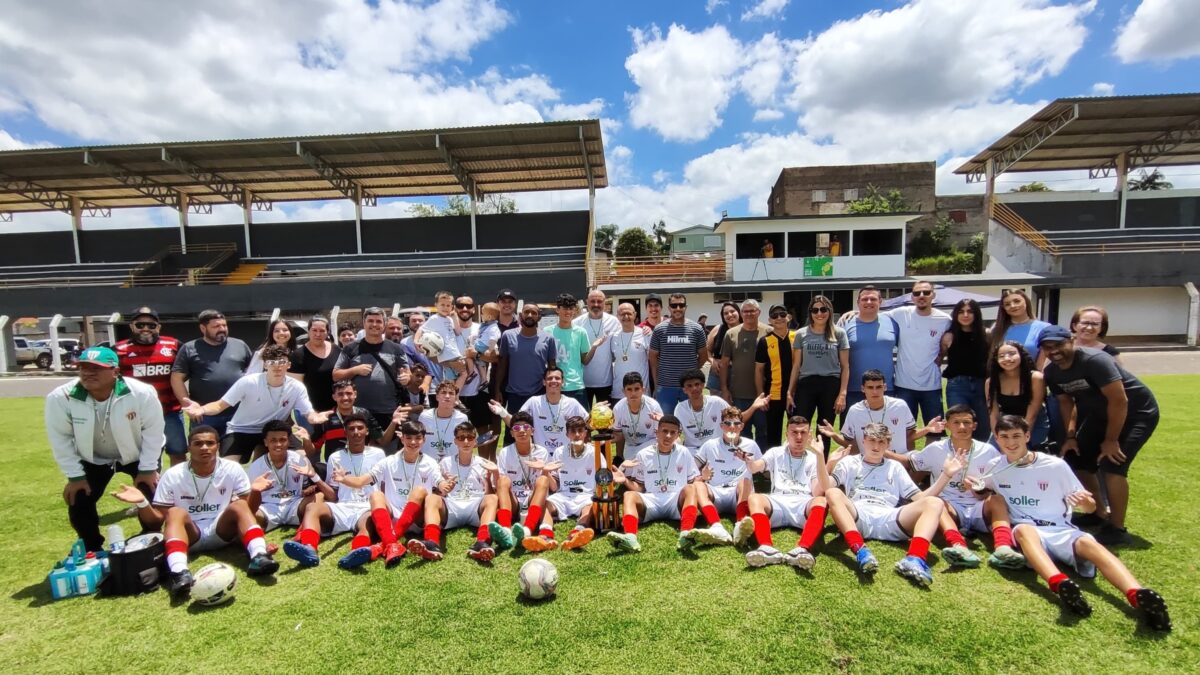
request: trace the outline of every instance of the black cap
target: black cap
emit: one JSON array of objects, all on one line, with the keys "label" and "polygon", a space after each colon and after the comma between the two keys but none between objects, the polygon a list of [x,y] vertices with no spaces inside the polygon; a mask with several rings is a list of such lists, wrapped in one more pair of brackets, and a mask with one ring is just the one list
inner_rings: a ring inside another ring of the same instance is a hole
[{"label": "black cap", "polygon": [[511,299],[515,301],[518,300],[512,290],[507,288],[500,291],[497,296],[497,301],[504,299]]},{"label": "black cap", "polygon": [[129,318],[131,322],[142,316],[151,316],[156,322],[160,320],[158,314],[151,307],[143,306],[130,313]]},{"label": "black cap", "polygon": [[1051,325],[1043,330],[1039,337],[1038,342],[1039,345],[1049,342],[1059,342],[1071,339],[1073,334],[1067,329],[1056,325]]},{"label": "black cap", "polygon": [[661,306],[662,302],[661,296],[656,293],[651,293],[646,296],[645,300],[646,304],[652,301],[658,302]]}]

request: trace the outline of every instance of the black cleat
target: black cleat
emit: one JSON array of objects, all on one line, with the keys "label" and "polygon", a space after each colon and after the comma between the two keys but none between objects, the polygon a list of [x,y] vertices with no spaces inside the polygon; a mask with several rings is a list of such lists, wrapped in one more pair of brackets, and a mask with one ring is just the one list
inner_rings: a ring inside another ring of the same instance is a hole
[{"label": "black cleat", "polygon": [[1091,608],[1084,597],[1079,586],[1073,581],[1068,579],[1061,582],[1058,588],[1057,593],[1063,606],[1074,614],[1084,617],[1090,616],[1092,612]]},{"label": "black cleat", "polygon": [[470,548],[467,553],[468,557],[479,562],[484,563],[490,562],[495,556],[495,551],[489,543],[484,541],[476,541]]},{"label": "black cleat", "polygon": [[1141,588],[1136,593],[1137,607],[1141,614],[1142,620],[1153,630],[1169,632],[1173,629],[1165,601],[1159,594],[1149,588]]},{"label": "black cleat", "polygon": [[190,591],[194,583],[194,580],[189,570],[185,569],[179,572],[169,572],[166,587],[169,594],[173,599],[185,599],[190,596]]},{"label": "black cleat", "polygon": [[253,577],[270,575],[275,573],[279,567],[279,563],[265,553],[260,553],[252,558],[247,569],[247,575]]}]

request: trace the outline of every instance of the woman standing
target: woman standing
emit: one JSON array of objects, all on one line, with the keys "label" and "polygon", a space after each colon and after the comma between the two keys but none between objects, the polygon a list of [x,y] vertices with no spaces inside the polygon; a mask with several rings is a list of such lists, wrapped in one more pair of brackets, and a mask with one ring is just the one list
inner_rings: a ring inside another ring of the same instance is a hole
[{"label": "woman standing", "polygon": [[266,336],[263,342],[253,355],[245,374],[252,374],[264,372],[262,357],[262,352],[265,347],[274,344],[285,347],[290,354],[296,347],[296,341],[295,336],[297,332],[291,323],[282,319],[278,319],[270,323]]},{"label": "woman standing", "polygon": [[729,329],[741,324],[741,317],[740,310],[737,304],[733,302],[724,302],[720,311],[721,323],[713,327],[707,338],[707,347],[710,358],[710,369],[706,385],[710,392],[719,393],[721,389],[720,369],[721,351],[725,336]]},{"label": "woman standing", "polygon": [[986,371],[988,359],[988,342],[979,304],[974,299],[962,299],[953,307],[951,328],[942,336],[941,348],[947,364],[943,374],[946,380],[946,405],[966,404],[976,412],[977,427],[973,435],[976,440],[985,441],[990,435],[990,419],[985,389]]},{"label": "woman standing", "polygon": [[992,329],[991,340],[993,352],[1004,342],[1011,340],[1021,343],[1028,354],[1038,361],[1039,345],[1038,341],[1042,332],[1049,324],[1034,318],[1032,304],[1025,292],[1021,289],[1005,289],[1001,295],[1002,308]]},{"label": "woman standing", "polygon": [[830,421],[845,410],[849,373],[849,342],[845,329],[834,324],[832,303],[826,296],[818,295],[811,299],[808,309],[807,323],[796,332],[793,344],[792,366],[786,403],[795,415],[811,421],[814,411],[818,413],[818,421]]},{"label": "woman standing", "polygon": [[333,369],[341,350],[329,340],[329,320],[317,314],[309,320],[308,340],[305,345],[292,350],[289,372],[298,375],[308,392],[310,400],[314,408],[321,411],[333,409],[334,403],[332,395]]},{"label": "woman standing", "polygon": [[1120,350],[1102,341],[1107,334],[1109,326],[1109,317],[1105,309],[1099,306],[1085,306],[1076,310],[1071,319],[1070,329],[1075,335],[1075,347],[1084,347],[1096,349],[1103,351],[1111,356],[1119,362]]},{"label": "woman standing", "polygon": [[1036,448],[1047,440],[1049,429],[1045,407],[1046,389],[1042,373],[1034,369],[1033,360],[1020,342],[1007,341],[1002,343],[989,362],[986,388],[988,393],[990,426],[994,429],[999,418],[1004,415],[1017,415],[1023,417],[1030,426],[1030,448]]}]

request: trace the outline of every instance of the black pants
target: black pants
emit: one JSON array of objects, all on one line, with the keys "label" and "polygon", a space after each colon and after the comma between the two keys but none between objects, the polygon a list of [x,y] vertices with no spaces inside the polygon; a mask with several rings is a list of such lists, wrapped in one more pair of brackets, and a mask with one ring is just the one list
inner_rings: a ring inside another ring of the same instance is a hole
[{"label": "black pants", "polygon": [[584,407],[590,412],[592,406],[595,402],[600,401],[608,402],[611,406],[616,405],[610,395],[612,390],[611,386],[603,386],[601,387],[586,387],[586,391],[587,405]]},{"label": "black pants", "polygon": [[[81,492],[76,495],[74,504],[68,506],[69,521],[77,534],[83,541],[88,551],[97,551],[104,548],[105,539],[100,532],[97,504],[106,494],[106,489],[116,472],[121,472],[135,479],[138,472],[138,462],[121,465],[98,464],[82,461],[84,476],[90,490],[90,495]],[[150,500],[153,496],[145,485],[134,484]]]},{"label": "black pants", "polygon": [[811,421],[814,411],[818,414],[817,419],[818,423],[823,420],[833,423],[835,415],[835,405],[840,386],[840,376],[818,376],[812,375],[798,379],[794,401],[794,414]]},{"label": "black pants", "polygon": [[771,400],[765,412],[766,420],[766,443],[759,442],[760,449],[764,453],[769,449],[782,445],[784,420],[786,415],[786,400]]}]

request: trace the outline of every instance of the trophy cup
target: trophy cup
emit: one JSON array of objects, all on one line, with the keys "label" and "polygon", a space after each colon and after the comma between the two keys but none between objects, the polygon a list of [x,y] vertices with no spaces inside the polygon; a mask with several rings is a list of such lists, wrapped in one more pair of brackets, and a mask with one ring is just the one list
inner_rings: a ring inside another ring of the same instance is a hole
[{"label": "trophy cup", "polygon": [[620,519],[620,502],[617,497],[612,468],[614,451],[613,430],[613,412],[606,402],[597,402],[593,407],[590,414],[590,423],[593,430],[592,439],[595,452],[595,487],[592,499],[592,526],[597,534],[617,530]]}]

